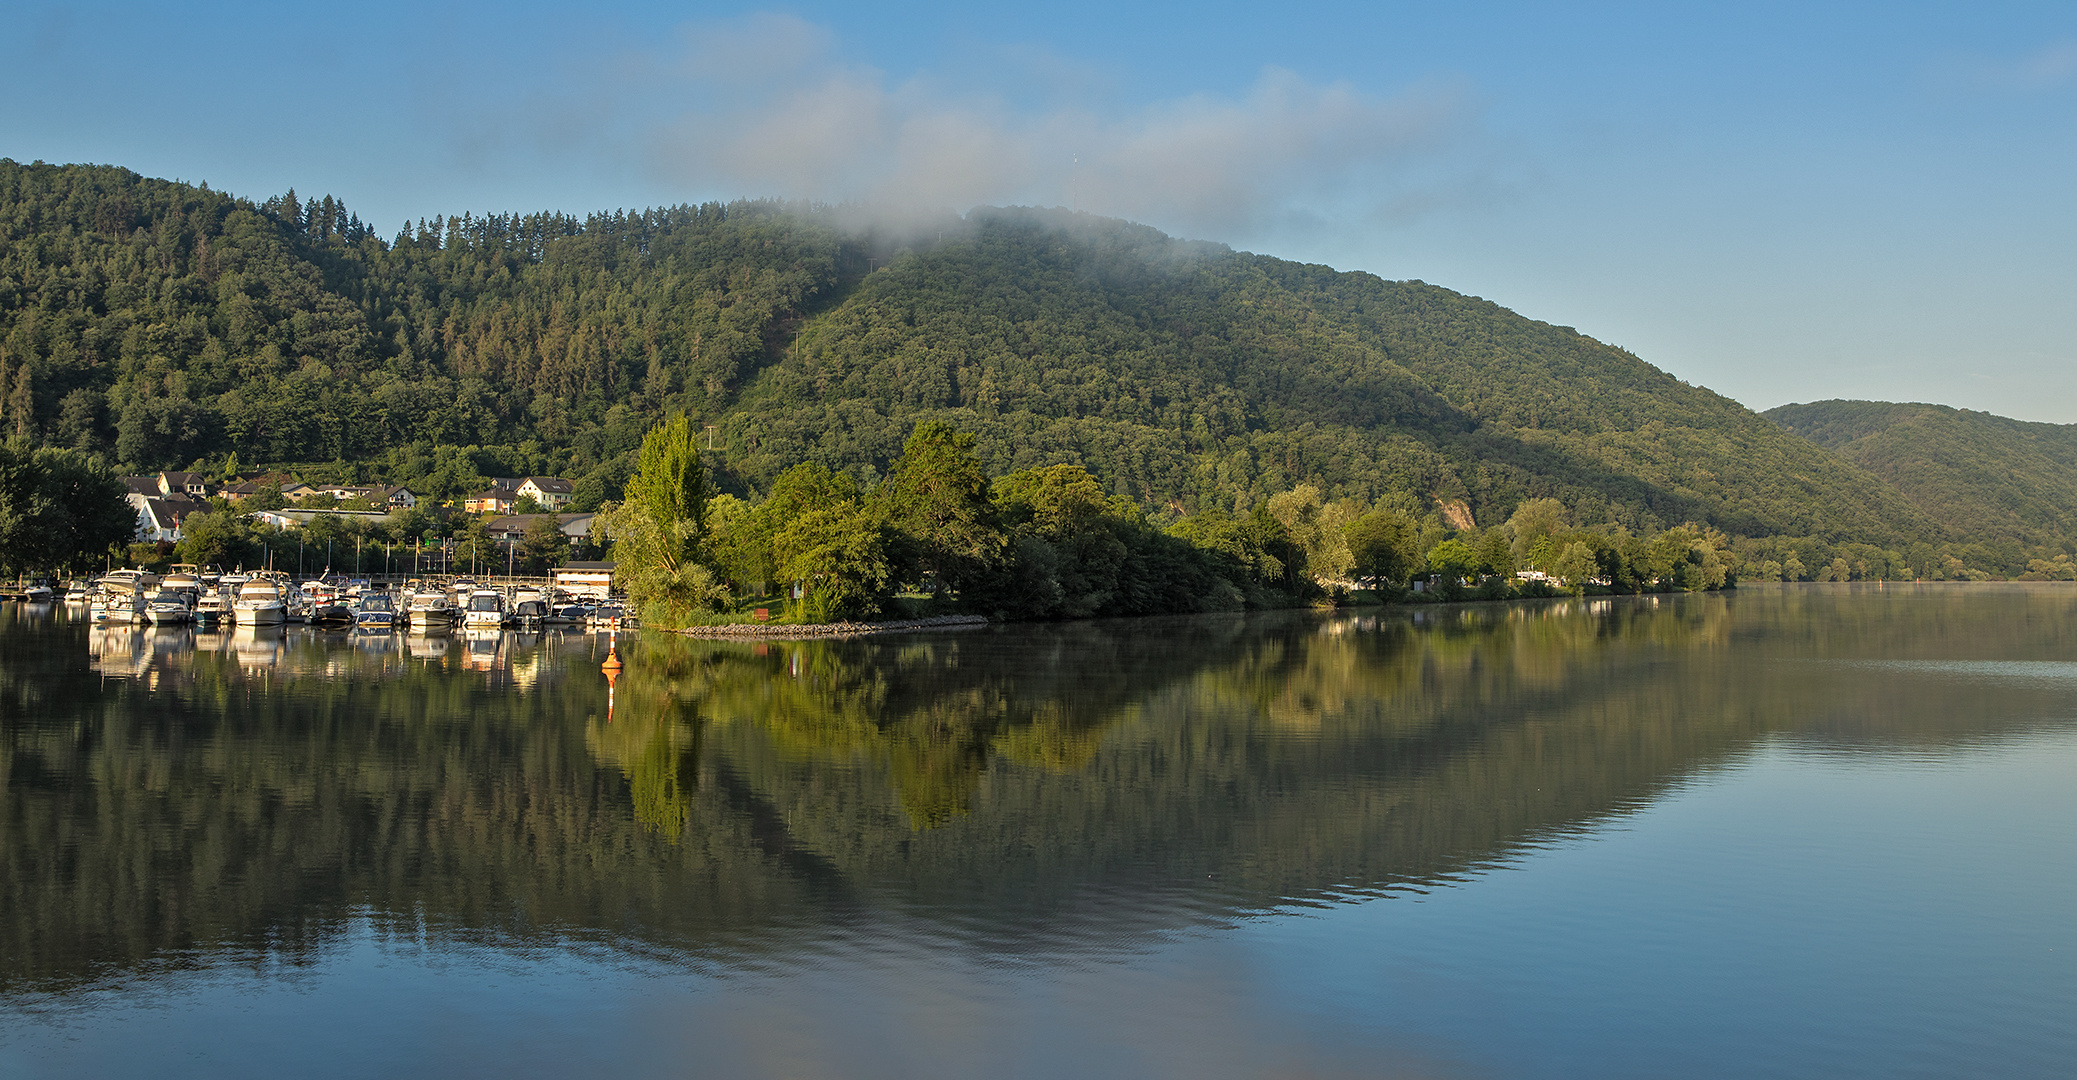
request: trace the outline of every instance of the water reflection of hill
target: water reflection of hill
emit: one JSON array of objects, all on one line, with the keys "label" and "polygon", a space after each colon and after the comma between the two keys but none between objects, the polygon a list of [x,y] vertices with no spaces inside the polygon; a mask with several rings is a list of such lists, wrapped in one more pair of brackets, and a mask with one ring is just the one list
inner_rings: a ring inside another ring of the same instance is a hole
[{"label": "water reflection of hill", "polygon": [[250,648],[92,643],[87,628],[1,625],[0,981],[42,985],[228,947],[295,957],[355,910],[460,935],[580,934],[636,948],[728,953],[787,947],[802,931],[879,905],[911,908],[999,948],[1130,935],[1209,914],[1441,880],[1634,805],[1780,731],[1938,747],[2069,710],[2071,682],[1953,679],[1833,661],[2071,658],[2073,590],[1857,592],[1783,588],[1733,595],[1428,611],[1413,616],[1217,618],[1033,627],[862,642],[712,643],[653,636],[628,645],[610,717],[594,639],[453,641],[437,652],[288,633]]}]

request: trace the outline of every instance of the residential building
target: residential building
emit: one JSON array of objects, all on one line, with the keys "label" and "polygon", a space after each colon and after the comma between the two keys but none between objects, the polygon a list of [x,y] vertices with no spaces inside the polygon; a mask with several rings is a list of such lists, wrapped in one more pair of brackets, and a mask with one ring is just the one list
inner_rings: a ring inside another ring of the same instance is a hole
[{"label": "residential building", "polygon": [[526,477],[516,488],[520,496],[529,497],[545,509],[552,511],[557,510],[571,502],[574,495],[574,487],[570,481],[559,477]]},{"label": "residential building", "polygon": [[574,541],[582,541],[588,538],[592,522],[597,514],[587,513],[507,515],[493,519],[485,527],[490,538],[501,543],[509,541],[517,543],[523,541],[528,528],[536,521],[553,516],[564,535]]},{"label": "residential building", "polygon": [[139,518],[136,535],[139,540],[150,542],[177,542],[182,539],[181,527],[190,514],[207,508],[207,504],[183,495],[177,498],[132,498],[139,506]]},{"label": "residential building", "polygon": [[199,500],[206,500],[213,492],[213,486],[206,477],[201,474],[169,471],[158,474],[158,485],[160,493],[167,496],[180,495]]},{"label": "residential building", "polygon": [[612,590],[613,573],[617,563],[610,562],[571,561],[553,571],[553,586],[573,596],[582,596],[605,600]]},{"label": "residential building", "polygon": [[469,513],[510,514],[516,505],[518,497],[516,489],[508,487],[493,487],[484,491],[467,497],[464,501],[464,510]]},{"label": "residential building", "polygon": [[393,509],[403,509],[416,508],[418,501],[417,496],[408,489],[400,486],[377,486],[371,490],[367,497],[372,504],[379,506],[385,505]]}]

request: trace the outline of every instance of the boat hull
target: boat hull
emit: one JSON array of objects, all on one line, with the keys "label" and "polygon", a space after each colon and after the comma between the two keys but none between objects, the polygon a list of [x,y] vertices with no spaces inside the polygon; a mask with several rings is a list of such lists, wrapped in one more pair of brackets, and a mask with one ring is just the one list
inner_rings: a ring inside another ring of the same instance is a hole
[{"label": "boat hull", "polygon": [[269,604],[247,605],[242,604],[235,609],[235,617],[238,624],[246,626],[264,626],[281,625],[286,622],[287,615],[286,606],[277,602]]}]

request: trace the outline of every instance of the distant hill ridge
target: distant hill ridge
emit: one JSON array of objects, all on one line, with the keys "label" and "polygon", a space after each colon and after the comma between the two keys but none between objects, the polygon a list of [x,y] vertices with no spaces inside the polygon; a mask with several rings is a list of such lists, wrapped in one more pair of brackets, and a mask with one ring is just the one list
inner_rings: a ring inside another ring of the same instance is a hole
[{"label": "distant hill ridge", "polygon": [[2077,537],[2077,426],[2030,422],[1936,404],[1833,400],[1780,406],[1763,414],[1768,420],[1827,449],[1888,482],[1928,516],[1956,535],[1997,539],[2029,545],[2061,545]]},{"label": "distant hill ridge", "polygon": [[848,230],[826,210],[747,202],[589,215],[490,215],[430,220],[393,239],[380,238],[333,199],[251,201],[102,166],[0,165],[0,426],[40,441],[101,450],[139,471],[209,460],[356,463],[438,499],[491,475],[569,475],[580,507],[616,493],[644,429],[680,410],[713,429],[711,461],[725,487],[754,493],[801,459],[875,478],[919,419],[940,418],[975,432],[994,471],[1060,461],[1085,463],[1115,491],[1165,515],[1247,505],[1298,483],[1429,513],[1461,502],[1481,525],[1499,522],[1527,497],[1560,497],[1581,521],[1650,529],[1693,519],[1745,536],[1797,536],[1895,546],[1956,539],[1955,526],[1862,468],[1704,388],[1688,385],[1623,350],[1446,289],[1174,240],[1144,226],[1059,211],[980,209],[924,242]]}]

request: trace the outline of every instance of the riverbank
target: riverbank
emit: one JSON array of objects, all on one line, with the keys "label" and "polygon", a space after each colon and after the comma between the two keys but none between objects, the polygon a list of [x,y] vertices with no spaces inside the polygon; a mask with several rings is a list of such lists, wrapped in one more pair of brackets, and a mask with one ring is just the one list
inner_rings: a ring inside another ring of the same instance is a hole
[{"label": "riverbank", "polygon": [[663,631],[689,637],[719,639],[775,639],[790,640],[861,637],[888,634],[977,628],[988,625],[991,620],[977,615],[952,615],[908,619],[862,622],[849,621],[825,624],[734,623],[687,627]]}]

